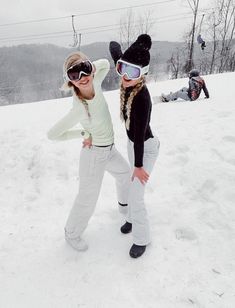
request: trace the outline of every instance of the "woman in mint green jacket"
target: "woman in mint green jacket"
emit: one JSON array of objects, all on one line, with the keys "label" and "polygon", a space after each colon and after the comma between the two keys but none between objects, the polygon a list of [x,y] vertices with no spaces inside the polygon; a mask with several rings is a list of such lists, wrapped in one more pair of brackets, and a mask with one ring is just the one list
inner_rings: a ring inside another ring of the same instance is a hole
[{"label": "woman in mint green jacket", "polygon": [[[75,52],[66,59],[64,65],[64,76],[66,81],[65,85],[71,89],[73,93],[73,105],[69,113],[51,128],[48,133],[48,138],[54,140],[66,140],[74,138],[83,138],[83,146],[81,150],[79,165],[79,191],[66,223],[65,228],[65,239],[75,250],[86,250],[88,246],[81,237],[95,208],[100,191],[104,173],[107,170],[116,179],[117,196],[120,209],[127,209],[128,194],[130,181],[130,169],[128,164],[115,147],[113,127],[110,114],[109,109],[101,88],[101,84],[108,72],[110,67],[108,60],[102,59],[96,61],[92,63],[87,56],[79,52]],[[73,126],[79,123],[83,129],[78,129]]]}]

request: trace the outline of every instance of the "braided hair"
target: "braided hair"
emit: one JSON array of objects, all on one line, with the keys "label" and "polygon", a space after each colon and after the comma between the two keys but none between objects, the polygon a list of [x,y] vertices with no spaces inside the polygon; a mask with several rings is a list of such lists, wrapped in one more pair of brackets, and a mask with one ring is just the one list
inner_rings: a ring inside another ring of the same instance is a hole
[{"label": "braided hair", "polygon": [[146,80],[144,76],[143,75],[140,79],[140,80],[136,85],[131,92],[131,93],[126,102],[125,101],[126,87],[125,89],[121,83],[120,88],[120,117],[123,122],[124,120],[124,108],[126,104],[126,114],[127,118],[125,122],[126,129],[129,130],[130,124],[130,117],[132,104],[134,97],[138,94],[145,84],[146,82]]}]

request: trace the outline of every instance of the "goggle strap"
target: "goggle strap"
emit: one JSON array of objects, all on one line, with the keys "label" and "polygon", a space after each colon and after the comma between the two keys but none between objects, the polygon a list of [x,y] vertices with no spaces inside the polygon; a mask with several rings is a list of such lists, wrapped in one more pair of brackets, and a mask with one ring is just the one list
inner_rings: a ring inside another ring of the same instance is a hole
[{"label": "goggle strap", "polygon": [[[135,68],[138,68],[140,71],[140,76],[137,78],[131,78],[133,80],[138,79],[143,75],[147,73],[148,73],[149,69],[149,65],[145,66],[146,67],[141,67],[141,66],[130,63],[122,60],[118,60],[117,62],[117,66],[119,64],[125,64],[131,66]],[[126,71],[124,74],[118,73],[120,72],[116,69],[117,72],[120,77],[121,75],[121,77],[125,75],[129,78],[128,74]]]},{"label": "goggle strap", "polygon": [[142,74],[144,74],[148,73],[149,69],[149,65],[146,66],[141,68],[142,72]]},{"label": "goggle strap", "polygon": [[74,64],[67,69],[67,71],[68,71],[74,67],[78,65],[86,62],[90,63],[91,67],[92,65],[92,64],[90,60],[85,60]]}]

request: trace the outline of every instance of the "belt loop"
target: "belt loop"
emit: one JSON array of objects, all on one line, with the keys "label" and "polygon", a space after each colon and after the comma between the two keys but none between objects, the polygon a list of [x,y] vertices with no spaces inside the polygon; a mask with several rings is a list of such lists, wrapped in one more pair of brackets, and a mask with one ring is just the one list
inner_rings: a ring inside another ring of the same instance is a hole
[{"label": "belt loop", "polygon": [[110,148],[110,152],[111,151],[114,145],[114,144],[115,143],[111,144]]}]

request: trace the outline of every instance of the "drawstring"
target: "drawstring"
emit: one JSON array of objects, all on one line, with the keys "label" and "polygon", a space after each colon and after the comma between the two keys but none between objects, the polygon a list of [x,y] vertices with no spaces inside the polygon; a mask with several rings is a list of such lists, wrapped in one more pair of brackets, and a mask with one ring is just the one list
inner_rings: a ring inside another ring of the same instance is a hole
[{"label": "drawstring", "polygon": [[87,104],[86,100],[82,100],[84,99],[81,100],[83,105],[84,105],[86,111],[89,119],[91,122],[91,115],[89,111],[88,102]]}]

